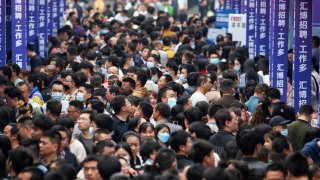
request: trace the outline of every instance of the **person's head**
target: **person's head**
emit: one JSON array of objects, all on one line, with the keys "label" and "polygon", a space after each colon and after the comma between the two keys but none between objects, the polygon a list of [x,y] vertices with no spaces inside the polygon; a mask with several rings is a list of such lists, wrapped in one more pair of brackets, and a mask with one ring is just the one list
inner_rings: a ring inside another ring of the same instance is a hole
[{"label": "person's head", "polygon": [[171,61],[167,62],[166,66],[166,70],[169,74],[171,77],[176,77],[178,72],[178,66],[174,61]]},{"label": "person's head", "polygon": [[235,84],[233,80],[229,79],[224,79],[220,84],[220,91],[224,96],[224,94],[228,95],[232,95],[234,92],[234,88]]},{"label": "person's head", "polygon": [[203,165],[207,168],[209,167],[213,167],[215,163],[214,152],[214,147],[207,141],[205,141],[200,139],[196,141],[195,141],[192,147],[190,155],[192,159],[195,163],[199,163]]},{"label": "person's head", "polygon": [[22,95],[25,101],[26,99],[26,101],[29,100],[29,90],[30,92],[28,84],[25,82],[20,82],[15,86],[18,88]]},{"label": "person's head", "polygon": [[301,119],[306,120],[304,121],[310,122],[312,119],[312,115],[314,111],[315,110],[311,107],[313,106],[307,105],[302,105],[301,107],[300,105],[298,118]]},{"label": "person's head", "polygon": [[204,94],[205,93],[211,90],[213,84],[212,83],[210,78],[206,76],[199,76],[197,80],[197,88],[203,90]]},{"label": "person's head", "polygon": [[100,161],[99,161],[98,165],[98,169],[100,173],[102,178],[105,179],[110,179],[111,176],[116,173],[121,172],[121,164],[117,157],[111,156],[110,156],[105,159],[106,160]]},{"label": "person's head", "polygon": [[268,85],[263,83],[258,83],[260,84],[257,84],[254,90],[255,96],[260,97],[258,98],[263,99],[265,95],[266,90],[270,87]]},{"label": "person's head", "polygon": [[67,75],[63,83],[71,89],[75,89],[75,88],[79,87],[79,86],[81,82],[81,80],[79,76],[78,76],[75,73]]},{"label": "person's head", "polygon": [[61,138],[62,140],[60,133],[56,131],[50,130],[46,131],[44,131],[42,136],[40,139],[39,143],[40,151],[40,155],[42,155],[44,157],[55,155],[59,152],[59,148],[61,143]]},{"label": "person's head", "polygon": [[276,88],[271,88],[266,91],[266,95],[271,101],[278,100],[281,98],[281,94],[279,90]]},{"label": "person's head", "polygon": [[61,101],[61,100],[63,96],[64,87],[62,82],[58,81],[54,81],[52,84],[50,91],[51,97],[52,99],[57,101]]},{"label": "person's head", "polygon": [[20,138],[19,137],[19,130],[16,123],[9,123],[4,129],[4,130],[3,134],[8,137],[11,143],[14,142],[18,142]]},{"label": "person's head", "polygon": [[162,75],[159,79],[158,84],[158,88],[161,89],[164,87],[165,87],[165,85],[169,82],[173,81],[172,77],[170,75],[166,74]]},{"label": "person's head", "polygon": [[11,149],[11,144],[10,140],[7,136],[3,135],[0,135],[0,150],[1,154],[3,154],[7,159],[8,155],[8,154]]},{"label": "person's head", "polygon": [[162,119],[168,119],[170,115],[170,109],[169,105],[165,104],[167,103],[159,102],[161,103],[158,103],[155,107],[153,114],[153,118],[157,121],[161,120]]},{"label": "person's head", "polygon": [[132,152],[135,156],[139,154],[140,150],[140,135],[138,133],[131,131],[129,131],[124,134],[123,133],[122,140],[127,143],[128,143],[130,147]]},{"label": "person's head", "polygon": [[[157,152],[161,147],[158,143],[151,139],[147,139],[149,140],[144,141],[141,146],[140,154],[142,157],[144,161],[151,160],[152,163],[155,160]],[[147,165],[151,165],[153,164],[149,164]]]},{"label": "person's head", "polygon": [[222,129],[231,133],[237,132],[238,128],[238,121],[237,117],[234,112],[224,108],[218,110],[217,111],[214,116],[215,119],[218,127],[220,129]]},{"label": "person's head", "polygon": [[171,105],[175,105],[176,101],[176,95],[172,88],[170,87],[165,87],[161,89],[158,92],[158,102],[161,102],[169,104],[170,103],[174,103]]},{"label": "person's head", "polygon": [[192,144],[192,140],[191,136],[188,132],[181,130],[179,131],[173,132],[170,136],[169,140],[169,144],[171,148],[172,149],[177,153],[182,153],[183,155],[187,155],[191,152]]},{"label": "person's head", "polygon": [[288,139],[284,136],[280,136],[276,138],[275,138],[272,143],[272,151],[277,152],[275,153],[281,154],[285,156],[286,156],[292,152],[293,152],[292,147]]},{"label": "person's head", "polygon": [[203,115],[203,114],[199,108],[193,107],[191,108],[189,108],[184,111],[184,115],[185,119],[184,123],[186,128],[188,128],[190,124],[196,121],[200,121],[202,119]]},{"label": "person's head", "polygon": [[100,88],[102,84],[102,77],[99,75],[92,75],[94,76],[90,77],[90,84],[95,88]]},{"label": "person's head", "polygon": [[44,177],[44,173],[39,168],[35,167],[27,167],[25,168],[21,171],[20,172],[18,175],[18,179],[21,180],[42,180]]},{"label": "person's head", "polygon": [[4,92],[5,94],[6,101],[8,106],[12,107],[16,107],[21,99],[22,99],[22,95],[18,88],[14,87],[7,87]]},{"label": "person's head", "polygon": [[128,124],[128,131],[131,131],[138,132],[138,130],[141,124],[147,121],[139,116],[135,116],[131,118]]},{"label": "person's head", "polygon": [[61,144],[59,146],[59,151],[61,152],[67,148],[69,144],[71,137],[71,133],[65,126],[57,124],[57,125],[54,126],[50,129],[57,132],[61,135]]},{"label": "person's head", "polygon": [[210,119],[214,119],[214,116],[215,114],[218,110],[224,108],[220,105],[216,105],[212,104],[209,106],[208,113],[208,118]]},{"label": "person's head", "polygon": [[78,126],[79,130],[83,132],[88,131],[89,131],[90,125],[91,125],[91,121],[90,117],[93,115],[93,111],[89,110],[83,110],[78,118]]},{"label": "person's head", "polygon": [[170,149],[166,148],[163,148],[159,150],[157,154],[154,162],[155,166],[159,169],[160,172],[163,172],[172,169],[172,170],[176,170],[177,161],[176,159],[176,155],[174,151]]},{"label": "person's head", "polygon": [[244,129],[239,132],[236,137],[237,144],[240,149],[244,155],[249,156],[257,156],[257,155],[260,150],[261,144],[260,140],[261,138],[257,135],[257,131],[252,129]]},{"label": "person's head", "polygon": [[31,138],[31,133],[33,121],[34,120],[30,117],[26,116],[22,116],[19,120],[19,121],[17,125],[19,137],[22,139],[26,139]]},{"label": "person's head", "polygon": [[32,156],[24,149],[22,148],[18,148],[11,151],[10,152],[7,160],[7,164],[6,168],[8,173],[13,177],[17,175],[25,168],[32,165],[33,164],[33,160]]},{"label": "person's head", "polygon": [[60,116],[62,108],[62,105],[60,101],[52,99],[51,98],[48,102],[47,100],[46,110],[46,114],[50,119],[55,120]]},{"label": "person's head", "polygon": [[147,102],[141,101],[138,106],[136,110],[135,115],[141,116],[142,117],[148,120],[150,119],[153,113],[153,108],[151,104]]},{"label": "person's head", "polygon": [[113,85],[109,85],[107,89],[107,93],[106,94],[107,100],[108,102],[112,102],[117,95],[119,95],[120,89],[118,86]]},{"label": "person's head", "polygon": [[44,115],[37,115],[33,117],[33,123],[31,133],[32,137],[36,139],[40,139],[41,138],[44,131],[51,129],[51,128],[53,125],[53,124],[52,120],[48,117]]},{"label": "person's head", "polygon": [[195,138],[200,139],[209,140],[211,135],[211,131],[210,127],[203,122],[201,121],[196,121],[192,123],[189,126],[188,130],[194,139]]},{"label": "person's head", "polygon": [[87,61],[82,61],[79,65],[79,66],[81,70],[81,72],[82,72],[88,76],[86,77],[90,77],[93,72],[94,72],[93,69],[93,64],[91,62]]},{"label": "person's head", "polygon": [[143,87],[144,87],[148,79],[148,76],[147,75],[143,73],[140,73],[136,75],[136,88]]},{"label": "person's head", "polygon": [[170,135],[170,129],[168,125],[164,124],[160,124],[156,126],[155,131],[155,138],[157,141],[162,143],[165,144],[168,142]]},{"label": "person's head", "polygon": [[141,51],[141,57],[145,60],[147,60],[149,56],[150,52],[150,48],[148,47],[143,47]]},{"label": "person's head", "polygon": [[264,178],[266,180],[275,180],[273,179],[284,180],[286,176],[286,174],[287,174],[285,169],[283,165],[281,164],[273,163],[275,164],[271,164],[267,166]]},{"label": "person's head", "polygon": [[87,100],[87,109],[90,110],[96,111],[98,113],[104,113],[105,109],[104,108],[104,103],[97,97],[93,97]]},{"label": "person's head", "polygon": [[76,100],[80,101],[84,103],[85,102],[92,96],[94,89],[94,87],[92,85],[88,84],[83,84],[79,86],[79,89],[76,95]]},{"label": "person's head", "polygon": [[112,139],[112,135],[110,131],[106,129],[102,128],[98,129],[94,132],[94,142],[95,144],[100,141],[111,141]]},{"label": "person's head", "polygon": [[319,36],[313,36],[312,39],[313,37],[312,48],[319,48],[320,44],[320,40]]},{"label": "person's head", "polygon": [[142,123],[139,127],[139,133],[142,139],[143,138],[148,138],[153,139],[155,136],[155,129],[152,123],[148,122],[146,122]]},{"label": "person's head", "polygon": [[111,107],[113,108],[115,114],[117,115],[121,113],[122,114],[129,117],[130,113],[131,104],[124,95],[119,95],[115,97],[111,103]]},{"label": "person's head", "polygon": [[85,178],[89,180],[102,180],[101,173],[99,171],[98,166],[99,162],[103,161],[103,158],[96,155],[88,155],[82,162],[83,170]]},{"label": "person's head", "polygon": [[106,157],[108,157],[114,154],[115,152],[115,145],[112,141],[102,140],[97,142],[95,147],[94,148],[94,152],[98,155]]},{"label": "person's head", "polygon": [[98,129],[103,128],[109,130],[111,133],[114,129],[114,126],[112,118],[108,115],[100,113],[101,114],[97,114],[93,116],[92,121],[92,126],[94,131]]},{"label": "person's head", "polygon": [[67,113],[68,111],[68,116],[69,116],[71,120],[76,121],[78,117],[79,117],[81,112],[83,109],[83,103],[77,100],[73,100],[69,102],[68,110]]},{"label": "person's head", "polygon": [[307,178],[309,173],[308,164],[307,158],[301,153],[299,152],[294,152],[286,157],[285,162],[285,167],[287,171],[287,178],[290,179],[298,178],[303,178],[303,177]]},{"label": "person's head", "polygon": [[286,120],[281,116],[277,115],[277,116],[272,117],[269,123],[269,124],[272,128],[273,131],[278,132],[279,132],[283,135],[287,136],[287,124],[290,123],[290,120]]}]

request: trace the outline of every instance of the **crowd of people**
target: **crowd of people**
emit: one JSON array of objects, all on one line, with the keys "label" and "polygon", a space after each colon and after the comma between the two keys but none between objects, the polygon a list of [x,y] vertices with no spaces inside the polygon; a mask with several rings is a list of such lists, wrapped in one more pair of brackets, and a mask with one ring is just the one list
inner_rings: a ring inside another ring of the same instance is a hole
[{"label": "crowd of people", "polygon": [[[219,35],[213,40],[208,38],[208,29],[214,27],[215,21],[214,17],[200,17],[196,14],[186,19],[185,12],[174,9],[170,1],[131,1],[126,4],[117,0],[112,7],[108,5],[100,12],[90,6],[83,9],[79,2],[72,0],[68,5],[68,18],[65,25],[58,30],[57,36],[50,37],[46,57],[40,57],[35,46],[29,43],[27,47],[27,54],[29,59],[29,70],[23,70],[16,64],[9,63],[0,69],[0,179],[39,180],[71,180],[76,179],[103,180],[185,179],[192,180],[210,179],[233,180],[316,179],[320,178],[320,131],[313,122],[316,117],[316,103],[311,105],[302,105],[297,113],[291,105],[292,93],[288,87],[288,102],[281,102],[281,91],[270,86],[268,57],[258,56],[253,59],[248,59],[248,49],[244,46],[238,46],[232,39],[232,34]],[[317,78],[317,57],[313,59],[314,73]],[[288,51],[289,66],[292,61],[292,51]],[[314,41],[319,48],[319,38],[314,38]],[[288,86],[292,83],[288,72]]]}]

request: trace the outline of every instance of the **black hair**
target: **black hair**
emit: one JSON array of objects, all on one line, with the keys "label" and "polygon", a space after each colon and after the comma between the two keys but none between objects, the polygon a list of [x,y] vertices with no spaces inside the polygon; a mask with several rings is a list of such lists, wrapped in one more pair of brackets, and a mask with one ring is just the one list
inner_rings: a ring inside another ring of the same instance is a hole
[{"label": "black hair", "polygon": [[169,105],[168,105],[165,103],[161,102],[157,104],[155,108],[155,111],[158,111],[160,115],[164,118],[169,118],[170,116],[170,109]]},{"label": "black hair", "polygon": [[60,116],[62,108],[62,106],[61,102],[53,99],[52,99],[48,101],[47,100],[46,110],[53,114],[55,116]]},{"label": "black hair", "polygon": [[187,82],[189,86],[196,86],[197,84],[197,80],[200,74],[196,72],[192,72],[188,74],[187,78]]},{"label": "black hair", "polygon": [[33,163],[33,158],[26,150],[21,148],[17,148],[9,152],[8,161],[11,162],[13,170],[16,174],[18,174],[25,168],[32,165]]},{"label": "black hair", "polygon": [[194,142],[192,148],[190,155],[190,156],[195,163],[203,163],[205,157],[210,155],[214,150],[213,144],[212,146],[208,141],[207,141],[199,139]]},{"label": "black hair", "polygon": [[188,132],[181,130],[177,131],[176,131],[171,134],[169,140],[169,144],[171,148],[172,149],[177,153],[179,153],[180,149],[180,146],[186,146],[187,142],[187,138],[191,138],[191,136]]},{"label": "black hair", "polygon": [[214,117],[216,121],[216,123],[219,129],[224,129],[226,122],[227,121],[232,121],[231,111],[225,108],[220,108],[222,109],[218,109],[215,114]]},{"label": "black hair", "polygon": [[306,104],[301,106],[300,106],[299,110],[299,114],[301,115],[305,115],[309,116],[314,112],[314,108],[313,110],[312,106]]},{"label": "black hair", "polygon": [[176,155],[174,151],[170,149],[166,148],[163,148],[159,150],[156,156],[154,163],[161,173],[162,172],[171,169],[172,165],[176,159]]},{"label": "black hair", "polygon": [[141,117],[137,116],[133,116],[135,117],[132,117],[128,123],[128,131],[135,131],[135,128],[138,128],[138,124],[139,125],[141,121]]},{"label": "black hair", "polygon": [[260,137],[257,136],[257,134],[256,130],[248,129],[244,129],[239,132],[236,137],[237,144],[240,149],[244,155],[251,155],[253,154],[255,150],[257,145],[260,144]]},{"label": "black hair", "polygon": [[215,113],[220,109],[224,108],[220,105],[210,104],[208,111],[208,114],[210,118],[214,118]]},{"label": "black hair", "polygon": [[109,156],[111,157],[108,157],[104,160],[98,162],[98,167],[100,174],[103,179],[108,179],[114,174],[121,171],[121,164],[117,157]]},{"label": "black hair", "polygon": [[153,108],[151,104],[150,103],[141,101],[139,104],[139,106],[143,115],[143,117],[144,117],[148,120],[150,119],[153,113]]},{"label": "black hair", "polygon": [[80,111],[83,110],[83,103],[80,101],[76,100],[72,100],[69,102],[69,106],[74,106],[75,108],[76,109]]},{"label": "black hair", "polygon": [[115,93],[115,95],[119,95],[120,89],[118,86],[113,85],[109,85],[108,88],[109,93],[111,94]]},{"label": "black hair", "polygon": [[203,114],[200,109],[195,107],[192,107],[184,111],[184,116],[186,120],[189,124],[189,125],[194,122],[199,121],[202,119],[203,115]]},{"label": "black hair", "polygon": [[208,126],[203,122],[199,121],[194,121],[196,122],[191,123],[188,129],[188,130],[191,134],[195,133],[196,137],[199,139],[209,140],[212,134],[211,131],[210,127]]},{"label": "black hair", "polygon": [[276,138],[272,141],[272,151],[276,152],[280,154],[284,154],[284,150],[287,149],[291,148],[290,147],[290,143],[286,137],[284,136],[280,136]]},{"label": "black hair", "polygon": [[275,88],[271,88],[266,91],[266,96],[270,98],[271,99],[280,99],[281,98],[281,94],[279,90]]},{"label": "black hair", "polygon": [[94,72],[93,69],[93,64],[91,62],[87,61],[82,61],[79,65],[80,69],[89,69],[90,73],[92,74]]},{"label": "black hair", "polygon": [[103,128],[109,130],[111,133],[114,129],[113,119],[108,115],[104,114],[99,113],[101,114],[98,114],[94,115],[92,120],[97,126],[97,128]]},{"label": "black hair", "polygon": [[149,139],[142,143],[140,150],[140,154],[144,161],[145,161],[150,158],[150,155],[155,151],[157,152],[161,147],[158,143],[153,140]]},{"label": "black hair", "polygon": [[190,167],[187,171],[187,175],[186,175],[188,180],[190,179],[191,180],[191,179],[194,180],[200,180],[202,179],[202,175],[205,169],[205,167],[201,164],[197,163],[199,164],[194,164],[190,166]]},{"label": "black hair", "polygon": [[[58,146],[57,152],[59,149],[59,148],[61,141],[62,138],[59,132],[53,129],[51,130],[52,129],[48,130],[47,130],[43,132],[42,137],[46,137],[50,139],[50,140],[53,144],[57,144]],[[63,129],[67,132],[68,133],[67,129]]]},{"label": "black hair", "polygon": [[205,101],[200,101],[196,103],[195,107],[197,107],[200,111],[201,109],[201,111],[203,115],[203,116],[207,116],[208,113],[209,103]]},{"label": "black hair", "polygon": [[13,99],[13,98],[17,98],[19,100],[23,99],[22,98],[22,94],[17,87],[10,87],[10,86],[6,88],[4,92],[6,95]]},{"label": "black hair", "polygon": [[103,152],[105,147],[115,147],[115,144],[111,141],[103,140],[98,142],[97,142],[96,146],[94,148],[93,152],[95,152],[97,154],[102,155]]},{"label": "black hair", "polygon": [[177,64],[173,61],[169,61],[166,63],[166,67],[172,69],[174,71],[175,75],[177,75],[178,69],[179,69]]},{"label": "black hair", "polygon": [[0,135],[0,148],[3,155],[7,158],[8,156],[8,154],[11,149],[11,143],[8,137],[4,135]]},{"label": "black hair", "polygon": [[29,167],[24,168],[21,172],[20,170],[20,173],[30,173],[31,175],[31,180],[42,180],[44,177],[44,172],[40,170],[40,169],[36,167],[31,166]]},{"label": "black hair", "polygon": [[94,98],[91,98],[87,100],[87,104],[91,104],[92,111],[93,110],[94,110],[98,113],[104,113],[104,105],[102,101],[101,103],[101,100],[96,97],[92,97]]},{"label": "black hair", "polygon": [[43,131],[45,131],[51,129],[52,125],[53,127],[53,123],[47,116],[40,114],[39,115],[35,115],[33,118],[33,125],[34,127],[42,130]]},{"label": "black hair", "polygon": [[285,162],[285,167],[293,176],[297,177],[304,176],[308,176],[309,173],[308,164],[307,158],[301,153],[299,152],[294,152],[286,157]]},{"label": "black hair", "polygon": [[119,95],[117,96],[116,96],[112,102],[110,103],[112,104],[110,104],[113,109],[116,115],[117,114],[121,111],[121,109],[124,105],[125,107],[126,100],[125,102],[126,98],[124,95]]}]

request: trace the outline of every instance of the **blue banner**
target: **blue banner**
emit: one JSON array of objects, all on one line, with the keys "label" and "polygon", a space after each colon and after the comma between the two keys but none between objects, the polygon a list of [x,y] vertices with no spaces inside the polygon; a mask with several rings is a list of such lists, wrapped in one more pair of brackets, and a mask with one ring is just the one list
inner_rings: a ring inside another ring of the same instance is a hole
[{"label": "blue banner", "polygon": [[230,8],[236,11],[236,14],[239,14],[240,13],[241,3],[240,5],[241,1],[240,3],[241,0],[233,0],[232,3],[232,8]]},{"label": "blue banner", "polygon": [[249,58],[252,59],[254,58],[255,54],[255,46],[256,42],[255,41],[256,37],[255,32],[256,34],[256,27],[255,29],[256,23],[256,7],[255,0],[248,0],[247,9],[247,13],[246,11],[247,17],[247,35],[246,44],[248,48],[249,52]]},{"label": "blue banner", "polygon": [[4,1],[0,1],[0,66],[4,66],[6,63],[6,2]]},{"label": "blue banner", "polygon": [[225,0],[224,7],[224,9],[231,9],[232,7],[232,0]]},{"label": "blue banner", "polygon": [[59,28],[63,27],[64,25],[64,19],[66,11],[66,0],[59,0],[58,8],[59,10],[58,9],[59,14],[58,12],[59,20]]},{"label": "blue banner", "polygon": [[59,11],[58,13],[59,9],[59,0],[52,0],[52,35],[55,36],[57,35],[57,33],[59,26]]},{"label": "blue banner", "polygon": [[247,6],[248,0],[241,0],[241,7],[240,11],[242,14],[246,14],[247,12]]},{"label": "blue banner", "polygon": [[39,30],[38,34],[39,40],[39,52],[40,56],[44,57],[45,55],[45,49],[47,42],[47,15],[46,11],[47,7],[47,1],[45,0],[39,0],[39,12],[38,16]]},{"label": "blue banner", "polygon": [[51,11],[52,7],[52,0],[46,0],[47,2],[47,7],[46,11],[47,15],[47,30],[48,36],[52,36],[52,9]]},{"label": "blue banner", "polygon": [[235,10],[227,9],[217,9],[216,12],[216,23],[215,27],[218,28],[228,28],[229,14],[235,14],[236,12]]},{"label": "blue banner", "polygon": [[38,53],[38,36],[37,38],[38,32],[38,17],[37,19],[38,13],[38,1],[36,0],[28,0],[27,3],[27,9],[28,27],[27,34],[28,32],[27,38],[27,42],[34,45],[35,48],[37,53]]},{"label": "blue banner", "polygon": [[256,1],[257,9],[257,13],[256,32],[257,33],[256,40],[256,54],[254,55],[261,55],[265,56],[269,55],[269,26],[268,28],[269,22],[270,2],[270,0],[258,0]]},{"label": "blue banner", "polygon": [[269,21],[270,19],[269,28],[269,38],[270,36],[269,47],[270,51],[269,52],[269,71],[270,83],[272,86],[274,79],[272,79],[274,71],[273,68],[273,62],[274,58],[272,58],[274,54],[274,38],[273,28],[274,30],[274,25],[275,19],[274,21],[275,7],[275,0],[270,0],[270,10]]},{"label": "blue banner", "polygon": [[19,65],[21,69],[26,69],[27,67],[27,52],[26,50],[27,34],[26,30],[27,30],[26,20],[27,22],[26,15],[26,2],[22,0],[12,0],[11,2],[12,26],[12,62]]},{"label": "blue banner", "polygon": [[289,23],[288,25],[289,13],[289,0],[274,0],[274,13],[273,11],[274,16],[272,34],[272,56],[270,56],[270,60],[272,61],[273,71],[271,79],[272,79],[272,86],[276,88],[280,91],[281,95],[281,100],[286,102],[287,94],[287,76],[288,54],[288,29]]},{"label": "blue banner", "polygon": [[311,89],[311,77],[312,65],[311,61],[312,55],[312,0],[294,0],[294,27],[293,50],[293,92],[294,100],[293,104],[296,111],[298,110],[301,105],[307,104],[312,105],[311,98],[312,100]]}]

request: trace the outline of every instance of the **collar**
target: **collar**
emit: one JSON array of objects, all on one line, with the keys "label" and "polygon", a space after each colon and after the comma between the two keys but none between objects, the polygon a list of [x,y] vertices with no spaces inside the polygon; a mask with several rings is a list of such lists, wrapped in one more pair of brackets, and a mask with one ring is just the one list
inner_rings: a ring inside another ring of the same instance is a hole
[{"label": "collar", "polygon": [[159,120],[157,123],[157,124],[164,123],[168,123],[170,122],[166,119],[161,119],[163,120]]}]

